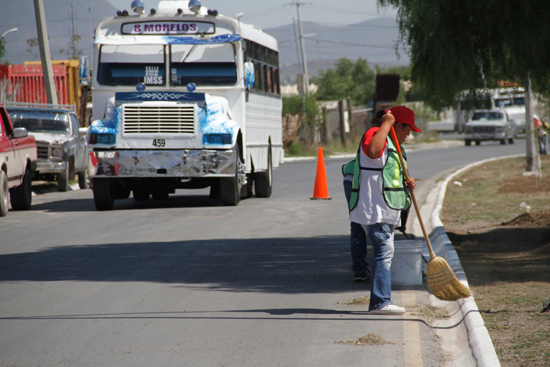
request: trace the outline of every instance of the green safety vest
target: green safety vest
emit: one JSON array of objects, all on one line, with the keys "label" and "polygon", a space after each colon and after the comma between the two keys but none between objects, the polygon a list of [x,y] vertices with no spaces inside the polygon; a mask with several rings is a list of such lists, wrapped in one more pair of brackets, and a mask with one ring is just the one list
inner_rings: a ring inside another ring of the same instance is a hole
[{"label": "green safety vest", "polygon": [[[396,210],[408,210],[411,204],[411,199],[409,194],[404,185],[404,176],[398,153],[392,140],[387,136],[388,158],[383,168],[372,168],[360,166],[360,152],[365,134],[360,143],[355,159],[347,163],[342,166],[342,174],[354,174],[349,207],[350,212],[356,207],[359,197],[360,178],[361,170],[382,171],[383,187],[383,196],[385,201],[389,208]],[[402,148],[402,154],[406,162],[406,154]]]}]

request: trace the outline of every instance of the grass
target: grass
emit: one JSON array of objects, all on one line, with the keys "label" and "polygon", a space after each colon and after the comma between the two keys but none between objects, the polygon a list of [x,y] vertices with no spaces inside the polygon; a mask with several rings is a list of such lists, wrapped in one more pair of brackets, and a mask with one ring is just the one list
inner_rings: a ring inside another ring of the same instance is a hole
[{"label": "grass", "polygon": [[[550,201],[546,192],[533,192],[527,193],[519,192],[498,192],[500,185],[504,182],[522,175],[525,165],[525,157],[517,158],[490,162],[483,166],[471,170],[456,177],[454,182],[459,182],[461,186],[450,183],[447,189],[445,200],[450,205],[445,205],[441,220],[452,220],[462,224],[473,221],[484,221],[498,223],[513,219],[527,210],[519,204],[525,203],[535,209],[545,211],[550,210]],[[542,169],[543,178],[550,176],[550,164],[543,164]],[[446,209],[445,208],[452,208],[452,212]],[[534,178],[532,184],[534,185]]]},{"label": "grass", "polygon": [[[542,179],[538,180],[523,175],[525,168],[525,158],[505,159],[472,168],[455,178],[461,185],[449,184],[441,216],[445,228],[459,256],[477,304],[493,342],[496,352],[503,367],[537,366],[550,366],[550,312],[539,313],[542,303],[550,297],[550,222],[550,156],[542,156]],[[535,218],[542,218],[538,223]]]}]

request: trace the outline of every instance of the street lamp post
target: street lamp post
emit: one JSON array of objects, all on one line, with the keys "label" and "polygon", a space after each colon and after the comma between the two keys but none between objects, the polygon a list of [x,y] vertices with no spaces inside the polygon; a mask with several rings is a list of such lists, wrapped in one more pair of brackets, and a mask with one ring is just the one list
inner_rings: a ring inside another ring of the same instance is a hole
[{"label": "street lamp post", "polygon": [[11,29],[10,29],[4,32],[0,37],[1,40],[5,35],[9,33],[18,31],[18,28],[16,27]]}]

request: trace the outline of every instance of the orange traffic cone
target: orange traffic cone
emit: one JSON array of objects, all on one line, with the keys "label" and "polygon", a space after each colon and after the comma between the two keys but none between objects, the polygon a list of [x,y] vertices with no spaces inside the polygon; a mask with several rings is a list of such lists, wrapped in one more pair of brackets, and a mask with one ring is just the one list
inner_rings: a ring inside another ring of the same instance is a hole
[{"label": "orange traffic cone", "polygon": [[330,200],[328,189],[324,160],[322,147],[319,147],[318,152],[318,156],[316,173],[314,191],[312,200]]}]

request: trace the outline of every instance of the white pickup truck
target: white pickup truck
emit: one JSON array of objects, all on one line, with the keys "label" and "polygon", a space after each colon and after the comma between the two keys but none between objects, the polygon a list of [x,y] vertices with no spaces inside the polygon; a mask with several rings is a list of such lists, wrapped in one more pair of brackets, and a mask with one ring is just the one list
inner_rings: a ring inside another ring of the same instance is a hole
[{"label": "white pickup truck", "polygon": [[0,216],[5,216],[9,209],[9,204],[8,197],[11,197],[11,205],[13,210],[26,210],[30,209],[32,200],[32,190],[31,181],[35,171],[37,156],[37,148],[35,139],[32,135],[30,136],[25,128],[14,128],[11,122],[8,114],[4,106],[0,104]]}]

